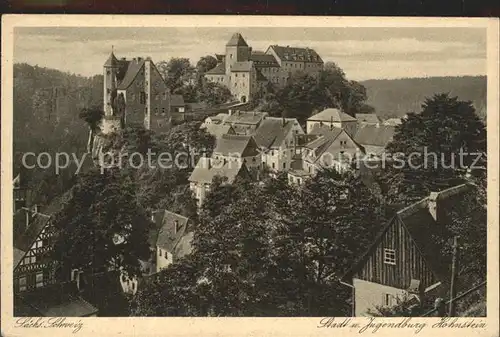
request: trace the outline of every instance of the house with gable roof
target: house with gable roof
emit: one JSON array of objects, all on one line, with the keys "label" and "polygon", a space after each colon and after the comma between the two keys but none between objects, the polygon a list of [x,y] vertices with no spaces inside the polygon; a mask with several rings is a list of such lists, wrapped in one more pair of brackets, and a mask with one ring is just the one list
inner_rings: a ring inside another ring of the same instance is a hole
[{"label": "house with gable roof", "polygon": [[153,212],[152,217],[156,227],[151,234],[150,244],[154,249],[153,257],[154,265],[154,272],[158,272],[173,263],[178,259],[190,254],[192,250],[191,241],[193,237],[192,227],[193,225],[190,219],[179,214],[165,210],[158,210]]},{"label": "house with gable roof", "polygon": [[391,142],[395,133],[395,127],[388,125],[382,125],[368,124],[366,125],[361,125],[354,136],[354,139],[365,148],[366,154],[371,157],[380,157],[385,151],[386,146]]},{"label": "house with gable roof", "polygon": [[314,126],[323,126],[332,127],[336,128],[343,129],[352,136],[354,135],[357,129],[358,124],[357,119],[343,112],[336,108],[328,108],[308,118],[306,124],[306,132],[309,134],[312,130]]},{"label": "house with gable roof", "polygon": [[369,316],[376,312],[378,307],[390,307],[396,305],[403,298],[414,298],[417,303],[432,302],[438,297],[443,297],[447,295],[451,261],[449,257],[444,256],[441,252],[441,241],[451,239],[445,227],[447,222],[447,204],[455,203],[474,187],[470,184],[463,184],[438,192],[431,192],[429,196],[413,204],[398,211],[382,229],[366,252],[360,257],[341,280],[352,288],[353,295],[353,316]]},{"label": "house with gable roof", "polygon": [[357,113],[356,116],[356,118],[360,126],[363,125],[379,125],[381,122],[380,118],[374,113]]},{"label": "house with gable roof", "polygon": [[205,78],[209,81],[221,84],[227,86],[233,95],[237,99],[242,102],[246,102],[250,100],[253,94],[259,91],[265,91],[269,83],[282,88],[287,82],[292,73],[299,71],[303,71],[316,76],[323,67],[323,62],[320,56],[313,49],[308,48],[272,45],[268,47],[266,51],[254,51],[247,43],[240,33],[234,33],[227,43],[224,54],[215,54],[218,62],[216,66],[205,73]]},{"label": "house with gable roof", "polygon": [[13,246],[13,257],[14,315],[19,316],[44,316],[48,317],[63,316],[85,317],[97,315],[98,309],[81,297],[79,284],[72,274],[70,280],[61,282],[56,279],[57,262],[51,256],[58,233],[53,224],[53,215],[59,211],[66,200],[71,197],[71,190],[51,202],[42,212],[37,205],[30,207],[22,207],[15,212],[13,222],[13,235],[14,239]]},{"label": "house with gable roof", "polygon": [[290,182],[297,182],[301,183],[307,177],[313,176],[319,171],[325,168],[332,168],[340,172],[351,170],[353,162],[364,153],[363,147],[356,142],[346,130],[324,125],[315,125],[311,131],[307,136],[307,141],[300,145],[300,153],[299,166],[292,164],[292,169],[288,174]]},{"label": "house with gable roof", "polygon": [[261,154],[262,164],[274,171],[290,170],[295,153],[295,142],[296,136],[305,134],[297,119],[291,118],[264,117],[256,131],[254,137],[257,145]]},{"label": "house with gable roof", "polygon": [[124,58],[117,59],[113,51],[103,66],[104,82],[104,116],[102,122],[102,133],[108,134],[121,129],[126,125],[140,125],[147,129],[168,129],[171,123],[170,98],[170,91],[151,58],[145,58],[139,57],[128,60]]},{"label": "house with gable roof", "polygon": [[248,168],[256,168],[261,167],[261,155],[256,142],[253,136],[248,136],[228,134],[224,134],[216,140],[216,145],[213,151],[211,160],[213,165],[215,165],[222,160],[224,163],[237,164],[234,166],[240,166],[244,164]]},{"label": "house with gable roof", "polygon": [[237,160],[231,161],[220,159],[201,157],[189,178],[190,185],[190,189],[193,193],[200,208],[207,194],[210,190],[214,178],[219,177],[223,179],[225,184],[232,184],[238,178],[249,178],[250,174],[244,162]]}]

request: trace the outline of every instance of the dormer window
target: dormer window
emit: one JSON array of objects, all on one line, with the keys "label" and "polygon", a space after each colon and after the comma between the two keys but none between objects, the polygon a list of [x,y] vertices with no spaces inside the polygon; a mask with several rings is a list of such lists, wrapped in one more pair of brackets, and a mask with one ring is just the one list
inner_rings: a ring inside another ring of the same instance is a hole
[{"label": "dormer window", "polygon": [[395,251],[394,249],[386,249],[388,248],[384,249],[384,262],[385,264],[394,265],[396,264],[396,260]]},{"label": "dormer window", "polygon": [[174,222],[174,226],[175,234],[177,234],[180,230],[180,225],[178,220],[175,220]]}]

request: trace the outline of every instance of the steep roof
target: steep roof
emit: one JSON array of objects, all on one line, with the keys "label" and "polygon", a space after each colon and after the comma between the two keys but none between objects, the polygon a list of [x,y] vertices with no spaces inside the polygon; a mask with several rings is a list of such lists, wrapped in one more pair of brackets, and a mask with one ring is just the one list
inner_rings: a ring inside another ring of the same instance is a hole
[{"label": "steep roof", "polygon": [[[161,227],[159,231],[157,240],[156,245],[161,248],[173,253],[176,246],[186,231],[188,226],[189,219],[179,214],[175,213],[166,210],[165,209]],[[176,232],[176,222],[179,229]]]},{"label": "steep roof", "polygon": [[145,63],[144,59],[136,59],[131,61],[127,61],[126,66],[126,71],[124,76],[120,83],[118,84],[117,89],[120,90],[124,90],[128,88],[133,82],[139,72],[143,67]]},{"label": "steep roof", "polygon": [[283,61],[307,62],[312,63],[323,63],[323,61],[319,55],[315,50],[310,48],[282,46],[277,45],[273,45],[269,47],[273,49],[278,57]]},{"label": "steep roof", "polygon": [[226,118],[225,123],[232,124],[244,124],[255,125],[260,123],[264,117],[265,117],[269,114],[266,112],[248,111],[236,111]]},{"label": "steep roof", "polygon": [[381,122],[380,118],[375,114],[374,113],[370,114],[364,114],[358,113],[360,114],[356,114],[356,118],[358,121],[359,122],[370,124],[376,124]]},{"label": "steep roof", "polygon": [[15,269],[24,256],[26,252],[14,247],[13,261],[13,265]]},{"label": "steep roof", "polygon": [[170,105],[176,107],[185,106],[185,103],[182,95],[171,95],[170,98]]},{"label": "steep roof", "polygon": [[282,143],[296,122],[298,125],[298,121],[294,118],[285,118],[265,117],[264,119],[257,129],[254,136],[256,142],[259,147],[268,149],[277,147],[281,146]]},{"label": "steep roof", "polygon": [[[43,213],[38,213],[34,214],[33,218],[30,224],[27,229],[23,231],[19,231],[17,235],[14,236],[14,247],[22,251],[27,252],[31,247],[33,243],[39,235],[43,229],[48,223],[52,216],[62,209],[65,201],[69,199],[72,195],[72,191],[69,191],[64,194],[60,196],[55,198],[43,211]],[[23,214],[28,210],[23,210],[24,212],[18,214]]]},{"label": "steep roof", "polygon": [[212,124],[208,124],[205,128],[206,132],[207,132],[212,135],[217,139],[221,137],[226,134],[235,134],[234,130],[231,125],[223,124],[218,124],[210,123]]},{"label": "steep roof", "polygon": [[465,192],[474,186],[466,183],[438,192],[431,192],[430,197],[426,197],[408,206],[397,211],[395,215],[379,233],[372,244],[362,256],[354,263],[352,268],[347,272],[343,279],[350,277],[363,267],[365,263],[381,242],[386,232],[394,225],[400,225],[406,229],[414,241],[422,256],[436,276],[442,283],[447,281],[449,266],[449,259],[442,256],[440,242],[449,239],[449,233],[445,228],[445,224],[436,221],[429,211],[429,202],[434,199],[438,202],[438,207],[442,209],[439,205],[446,206],[445,202],[449,202],[450,197],[458,197]]},{"label": "steep roof", "polygon": [[29,307],[43,317],[83,317],[92,315],[97,313],[98,309],[86,301],[78,295],[74,283],[68,283],[60,284],[58,283],[53,285],[49,285],[39,289],[23,294],[18,295],[22,303]]},{"label": "steep roof", "polygon": [[193,249],[192,243],[194,236],[194,232],[189,232],[187,233],[181,237],[179,241],[175,247],[174,254],[177,258],[181,258],[191,253]]},{"label": "steep roof", "polygon": [[353,117],[347,114],[342,112],[338,109],[334,108],[328,108],[308,118],[308,121],[312,121],[335,122],[348,122],[355,121],[357,120]]},{"label": "steep roof", "polygon": [[198,162],[189,179],[190,182],[205,183],[210,184],[215,176],[223,177],[227,178],[227,183],[233,183],[237,176],[247,169],[245,165],[239,165],[234,162],[218,163],[212,166],[209,158],[201,158]]},{"label": "steep roof", "polygon": [[248,46],[246,42],[240,33],[234,33],[230,39],[227,43],[226,46]]},{"label": "steep roof", "polygon": [[212,153],[226,156],[231,155],[236,155],[240,157],[254,156],[258,154],[254,138],[252,136],[240,135],[223,134],[218,140],[217,138],[216,146]]},{"label": "steep roof", "polygon": [[369,145],[374,146],[385,147],[392,139],[394,135],[395,131],[395,127],[388,125],[361,125],[358,129],[354,137],[357,142],[363,145]]},{"label": "steep roof", "polygon": [[213,68],[207,71],[205,74],[217,75],[221,75],[225,74],[226,69],[225,68],[225,62],[223,61],[218,63],[217,64],[214,68]]},{"label": "steep roof", "polygon": [[257,51],[253,51],[250,57],[251,60],[254,61],[255,66],[260,68],[269,67],[279,67],[279,64],[273,54],[265,54],[267,53]]},{"label": "steep roof", "polygon": [[320,159],[321,155],[327,151],[330,153],[335,152],[341,153],[346,149],[339,146],[332,146],[337,138],[343,133],[349,138],[350,138],[357,147],[363,150],[363,147],[358,144],[344,129],[319,127],[314,130],[317,132],[318,138],[315,139],[304,145],[304,147],[310,149],[314,151],[314,157],[310,157],[306,152],[304,159],[310,159],[307,161],[315,162]]},{"label": "steep roof", "polygon": [[113,52],[112,51],[110,55],[104,64],[104,67],[117,67],[118,65],[118,60],[115,56]]},{"label": "steep roof", "polygon": [[253,66],[253,61],[238,61],[240,62],[235,62],[230,68],[231,72],[249,72],[252,70]]}]

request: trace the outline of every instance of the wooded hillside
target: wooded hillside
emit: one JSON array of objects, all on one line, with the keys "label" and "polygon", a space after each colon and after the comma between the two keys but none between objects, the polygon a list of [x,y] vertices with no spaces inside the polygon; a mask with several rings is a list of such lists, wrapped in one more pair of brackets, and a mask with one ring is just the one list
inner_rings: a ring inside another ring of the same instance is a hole
[{"label": "wooded hillside", "polygon": [[487,85],[486,76],[464,76],[462,77],[443,77],[413,78],[386,80],[372,80],[362,81],[361,84],[365,86],[368,98],[367,103],[375,108],[377,115],[384,119],[403,116],[408,112],[420,112],[422,104],[426,97],[430,97],[436,93],[445,92],[449,92],[451,96],[457,96],[461,100],[468,100],[472,101],[480,118],[485,118],[486,114],[486,89]]}]

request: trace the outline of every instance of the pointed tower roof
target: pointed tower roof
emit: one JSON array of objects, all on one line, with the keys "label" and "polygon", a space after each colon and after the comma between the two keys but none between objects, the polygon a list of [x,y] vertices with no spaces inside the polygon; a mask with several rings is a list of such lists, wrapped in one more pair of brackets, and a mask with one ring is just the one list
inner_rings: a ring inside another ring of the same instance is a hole
[{"label": "pointed tower roof", "polygon": [[109,57],[105,63],[104,66],[107,67],[117,67],[118,65],[118,60],[115,56],[113,52],[114,51],[112,51]]},{"label": "pointed tower roof", "polygon": [[247,43],[246,42],[240,33],[234,33],[231,38],[226,45],[227,46],[244,46],[248,47]]}]

